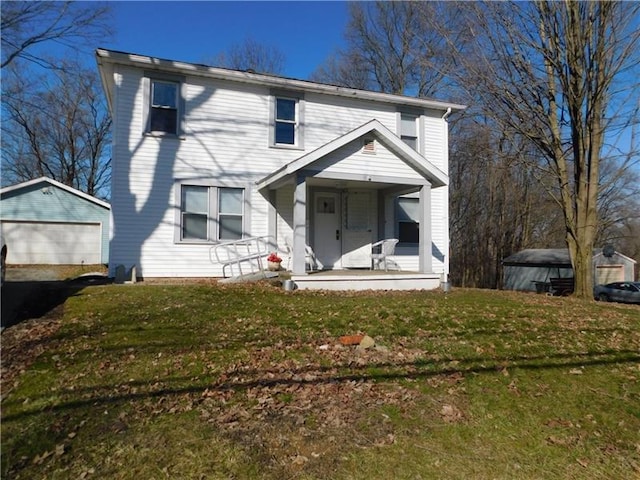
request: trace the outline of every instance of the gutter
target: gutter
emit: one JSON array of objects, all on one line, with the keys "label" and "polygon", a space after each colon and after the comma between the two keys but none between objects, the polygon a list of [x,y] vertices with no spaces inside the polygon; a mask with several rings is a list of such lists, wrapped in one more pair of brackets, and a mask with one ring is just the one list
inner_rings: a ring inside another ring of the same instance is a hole
[{"label": "gutter", "polygon": [[187,75],[194,75],[277,88],[291,89],[300,91],[389,103],[397,105],[411,105],[426,109],[431,109],[453,111],[465,110],[467,106],[444,102],[356,89],[289,78],[221,68],[198,64],[157,58],[136,54],[98,48],[95,53],[99,59],[98,64],[103,65],[107,63],[128,65],[151,70],[157,70],[178,72]]}]

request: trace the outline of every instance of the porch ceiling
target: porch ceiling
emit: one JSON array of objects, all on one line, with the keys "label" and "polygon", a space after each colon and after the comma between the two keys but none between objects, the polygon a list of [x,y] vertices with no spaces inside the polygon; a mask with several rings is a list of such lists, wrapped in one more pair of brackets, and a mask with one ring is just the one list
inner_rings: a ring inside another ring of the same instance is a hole
[{"label": "porch ceiling", "polygon": [[[381,181],[365,180],[338,178],[329,178],[308,176],[306,182],[309,187],[320,187],[330,189],[344,190],[353,189],[384,190],[400,190],[404,192],[417,191],[419,187],[415,182],[407,183],[392,183]],[[293,175],[290,179],[293,180]]]}]

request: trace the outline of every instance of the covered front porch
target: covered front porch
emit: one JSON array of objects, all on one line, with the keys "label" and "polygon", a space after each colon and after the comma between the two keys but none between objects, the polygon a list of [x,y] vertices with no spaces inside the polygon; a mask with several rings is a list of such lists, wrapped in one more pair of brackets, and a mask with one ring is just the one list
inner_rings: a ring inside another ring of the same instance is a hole
[{"label": "covered front porch", "polygon": [[[439,251],[432,243],[432,188],[445,187],[448,177],[375,119],[366,124],[291,162],[259,181],[258,189],[269,203],[268,234],[276,239],[275,247],[286,255],[286,269],[292,272],[292,280],[298,288],[349,289],[436,289],[446,279],[448,260],[441,255],[439,269],[434,269],[434,251]],[[388,272],[372,270],[372,245],[380,239],[400,239],[397,249],[390,258]],[[410,207],[398,203],[400,198],[406,200]]]}]

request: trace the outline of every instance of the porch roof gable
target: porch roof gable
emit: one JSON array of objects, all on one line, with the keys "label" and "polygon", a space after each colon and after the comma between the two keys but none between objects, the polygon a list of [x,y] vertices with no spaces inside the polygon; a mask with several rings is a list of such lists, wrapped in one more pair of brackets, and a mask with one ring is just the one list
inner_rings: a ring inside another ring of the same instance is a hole
[{"label": "porch roof gable", "polygon": [[285,177],[292,175],[340,148],[362,137],[372,135],[385,147],[430,182],[433,189],[434,188],[448,185],[448,175],[442,171],[405,143],[378,120],[372,119],[366,123],[306,154],[282,166],[256,182],[259,190],[266,188],[280,181]]}]

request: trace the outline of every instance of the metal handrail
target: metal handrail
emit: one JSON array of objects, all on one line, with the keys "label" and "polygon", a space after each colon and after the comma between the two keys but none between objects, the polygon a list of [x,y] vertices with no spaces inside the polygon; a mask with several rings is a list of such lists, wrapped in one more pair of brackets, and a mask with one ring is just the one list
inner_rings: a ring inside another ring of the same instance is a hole
[{"label": "metal handrail", "polygon": [[209,255],[211,263],[218,263],[223,265],[223,277],[226,277],[225,268],[230,267],[232,276],[234,273],[234,266],[236,266],[240,275],[243,275],[242,265],[248,263],[252,273],[256,273],[255,265],[259,271],[263,271],[262,258],[268,255],[271,246],[275,244],[271,236],[258,236],[256,237],[250,237],[221,243],[211,247]]}]

